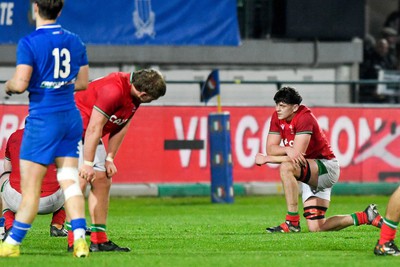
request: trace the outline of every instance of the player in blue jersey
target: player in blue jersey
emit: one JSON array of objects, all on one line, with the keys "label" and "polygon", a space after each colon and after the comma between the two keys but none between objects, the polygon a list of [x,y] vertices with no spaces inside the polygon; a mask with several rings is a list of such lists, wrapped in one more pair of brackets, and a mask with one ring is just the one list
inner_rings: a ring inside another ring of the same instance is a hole
[{"label": "player in blue jersey", "polygon": [[27,90],[29,94],[29,116],[26,121],[25,130],[21,146],[20,161],[22,200],[17,212],[15,220],[7,238],[0,246],[0,257],[16,257],[20,255],[20,245],[30,228],[38,210],[41,184],[49,164],[55,162],[57,167],[57,178],[64,193],[67,215],[71,220],[71,224],[74,235],[74,245],[73,256],[78,257],[88,257],[89,251],[85,238],[86,225],[84,197],[79,185],[78,174],[78,145],[83,133],[82,120],[74,100],[74,90],[83,90],[87,88],[89,68],[85,46],[78,36],[62,28],[56,21],[64,4],[64,0],[36,0],[33,5],[36,18],[36,30],[19,41],[17,48],[17,56],[16,69],[12,79],[6,82],[5,89],[7,94],[19,94]]}]

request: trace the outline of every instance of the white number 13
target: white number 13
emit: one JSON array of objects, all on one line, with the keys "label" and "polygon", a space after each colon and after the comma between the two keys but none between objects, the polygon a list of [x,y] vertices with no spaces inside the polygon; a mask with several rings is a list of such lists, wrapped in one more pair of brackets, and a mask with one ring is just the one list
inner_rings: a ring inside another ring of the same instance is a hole
[{"label": "white number 13", "polygon": [[70,72],[70,62],[71,58],[70,53],[68,49],[64,48],[60,50],[59,48],[55,48],[54,50],[53,48],[52,55],[53,55],[55,60],[54,71],[54,78],[56,79],[62,77],[60,78],[65,78],[69,76]]}]

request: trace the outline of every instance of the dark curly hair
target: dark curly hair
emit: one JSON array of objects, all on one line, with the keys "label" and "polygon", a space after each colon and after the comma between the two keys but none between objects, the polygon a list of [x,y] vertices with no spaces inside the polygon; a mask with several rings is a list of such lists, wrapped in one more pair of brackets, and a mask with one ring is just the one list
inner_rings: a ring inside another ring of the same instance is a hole
[{"label": "dark curly hair", "polygon": [[282,88],[278,90],[274,97],[274,100],[276,104],[280,103],[281,102],[288,104],[299,104],[302,102],[302,98],[296,89],[291,87],[282,87]]}]

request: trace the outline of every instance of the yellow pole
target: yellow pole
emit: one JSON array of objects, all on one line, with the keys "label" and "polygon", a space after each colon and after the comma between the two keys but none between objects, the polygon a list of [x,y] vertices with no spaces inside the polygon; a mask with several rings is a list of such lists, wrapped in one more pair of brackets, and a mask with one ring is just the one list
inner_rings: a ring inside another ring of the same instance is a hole
[{"label": "yellow pole", "polygon": [[222,113],[221,101],[220,94],[218,94],[217,97],[217,109],[218,113]]}]

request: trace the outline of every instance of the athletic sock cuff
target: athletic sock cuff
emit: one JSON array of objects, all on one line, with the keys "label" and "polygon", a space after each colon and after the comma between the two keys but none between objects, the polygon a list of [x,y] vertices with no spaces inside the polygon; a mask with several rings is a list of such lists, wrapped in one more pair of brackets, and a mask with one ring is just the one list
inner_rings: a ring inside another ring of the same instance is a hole
[{"label": "athletic sock cuff", "polygon": [[393,229],[397,229],[397,227],[399,223],[400,222],[395,222],[390,220],[386,218],[383,218],[384,223],[389,226],[389,227]]},{"label": "athletic sock cuff", "polygon": [[91,231],[94,232],[106,232],[106,225],[104,224],[91,224]]},{"label": "athletic sock cuff", "polygon": [[353,224],[357,226],[359,225],[359,222],[356,214],[354,213],[352,213],[351,216],[353,219]]},{"label": "athletic sock cuff", "polygon": [[71,227],[73,231],[76,229],[85,229],[86,232],[86,219],[84,218],[78,218],[76,219],[71,220]]}]

